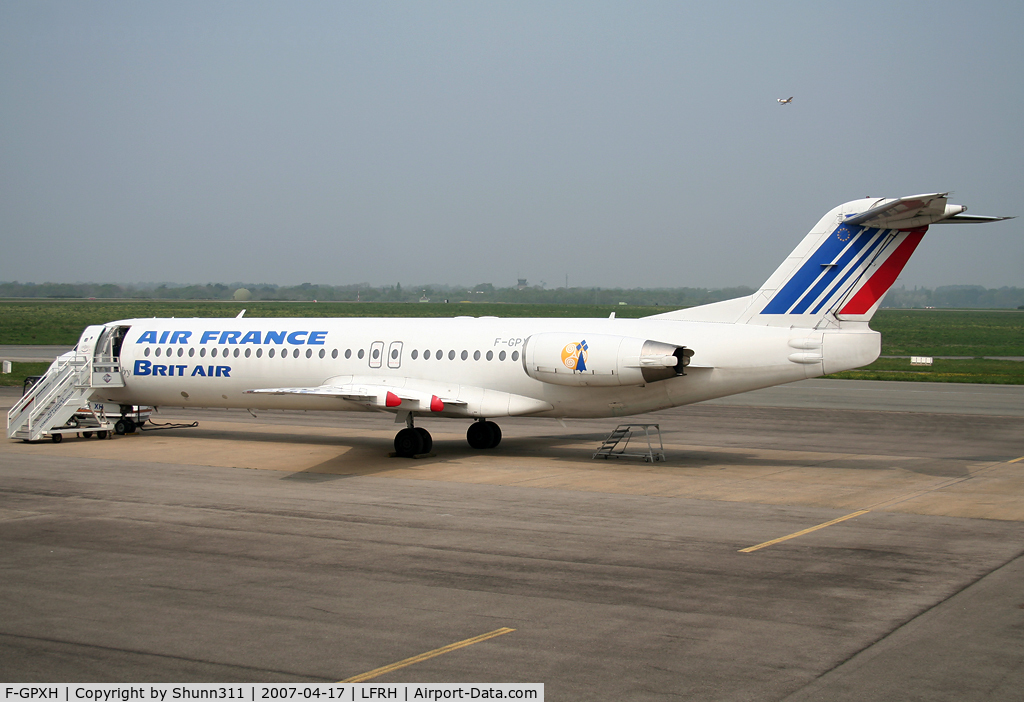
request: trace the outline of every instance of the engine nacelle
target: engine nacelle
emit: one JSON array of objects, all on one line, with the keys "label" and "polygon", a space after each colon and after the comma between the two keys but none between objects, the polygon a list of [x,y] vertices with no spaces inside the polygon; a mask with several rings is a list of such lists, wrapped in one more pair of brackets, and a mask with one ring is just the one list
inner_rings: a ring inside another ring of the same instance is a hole
[{"label": "engine nacelle", "polygon": [[526,373],[532,378],[553,384],[573,386],[635,386],[681,376],[694,351],[680,346],[638,338],[598,334],[542,333],[529,336],[523,345],[522,360]]}]

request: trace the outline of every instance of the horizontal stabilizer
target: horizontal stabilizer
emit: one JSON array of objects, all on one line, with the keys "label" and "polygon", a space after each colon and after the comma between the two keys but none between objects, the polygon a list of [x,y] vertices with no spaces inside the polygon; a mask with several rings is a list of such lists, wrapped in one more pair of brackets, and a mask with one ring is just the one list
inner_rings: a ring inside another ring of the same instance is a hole
[{"label": "horizontal stabilizer", "polygon": [[1005,217],[978,215],[969,215],[961,213],[935,222],[938,224],[946,223],[959,224],[971,224],[995,222],[1016,218],[1012,216]]},{"label": "horizontal stabilizer", "polygon": [[924,226],[961,213],[967,208],[959,205],[947,205],[946,199],[949,193],[935,193],[903,197],[886,201],[863,212],[846,218],[843,222],[849,226],[857,225],[882,229],[905,229]]},{"label": "horizontal stabilizer", "polygon": [[963,224],[1001,221],[1012,217],[1000,217],[964,214],[967,209],[964,205],[947,204],[948,193],[932,193],[905,197],[884,201],[862,213],[847,217],[843,223],[849,226],[857,225],[871,228],[904,230],[921,227],[937,223],[959,223]]}]

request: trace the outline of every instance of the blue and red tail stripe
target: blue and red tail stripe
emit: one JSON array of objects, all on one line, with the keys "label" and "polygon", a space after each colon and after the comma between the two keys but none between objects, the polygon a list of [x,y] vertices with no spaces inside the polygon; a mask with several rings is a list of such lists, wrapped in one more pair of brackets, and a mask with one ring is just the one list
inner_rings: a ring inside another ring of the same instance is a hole
[{"label": "blue and red tail stripe", "polygon": [[839,315],[859,315],[866,314],[881,298],[888,290],[895,281],[927,231],[927,226],[912,230],[896,249],[844,307],[839,311]]},{"label": "blue and red tail stripe", "polygon": [[837,299],[837,294],[854,273],[862,273],[870,263],[869,259],[882,254],[891,241],[891,230],[873,230],[878,233],[875,238],[865,250],[856,263],[847,270],[810,313],[817,315],[826,304]]},{"label": "blue and red tail stripe", "polygon": [[874,241],[873,249],[882,238],[880,230],[840,224],[774,296],[760,314],[773,314],[804,313],[827,285],[843,272],[851,260],[859,254]]}]

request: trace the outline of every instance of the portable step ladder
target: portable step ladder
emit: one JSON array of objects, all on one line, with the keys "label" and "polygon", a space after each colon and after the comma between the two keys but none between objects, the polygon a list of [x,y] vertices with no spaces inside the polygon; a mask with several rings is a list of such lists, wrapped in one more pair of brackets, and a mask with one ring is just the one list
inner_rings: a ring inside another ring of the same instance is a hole
[{"label": "portable step ladder", "polygon": [[[632,458],[641,458],[646,462],[666,461],[660,430],[660,424],[622,424],[617,427],[605,440],[593,456],[594,460],[599,457],[604,459],[625,457]],[[641,430],[646,441],[646,452],[640,446],[632,452],[628,450],[630,441],[634,434],[640,435]],[[652,440],[656,438],[657,449]]]}]

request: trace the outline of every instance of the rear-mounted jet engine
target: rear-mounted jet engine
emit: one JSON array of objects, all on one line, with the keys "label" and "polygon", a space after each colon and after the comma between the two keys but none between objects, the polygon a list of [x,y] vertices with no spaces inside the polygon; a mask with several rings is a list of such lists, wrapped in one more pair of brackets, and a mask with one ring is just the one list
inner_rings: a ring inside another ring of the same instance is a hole
[{"label": "rear-mounted jet engine", "polygon": [[570,386],[636,386],[684,375],[684,369],[693,353],[691,349],[661,342],[630,337],[596,334],[542,333],[529,336],[524,343],[522,359],[526,373],[531,377],[548,383]]}]

